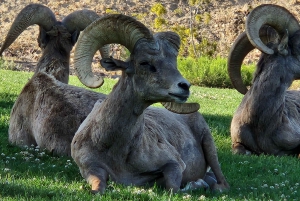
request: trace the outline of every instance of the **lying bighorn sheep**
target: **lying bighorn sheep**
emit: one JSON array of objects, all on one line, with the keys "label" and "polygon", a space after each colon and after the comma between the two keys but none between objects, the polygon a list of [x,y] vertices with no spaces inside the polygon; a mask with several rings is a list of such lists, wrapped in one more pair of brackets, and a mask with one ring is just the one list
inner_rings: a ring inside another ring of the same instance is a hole
[{"label": "lying bighorn sheep", "polygon": [[[244,154],[248,153],[261,154],[284,155],[295,155],[300,153],[300,91],[288,90],[288,88],[294,80],[300,78],[300,53],[299,44],[300,28],[299,23],[289,11],[282,7],[268,4],[259,6],[252,11],[249,15],[246,22],[246,32],[241,34],[235,42],[232,48],[229,56],[228,65],[229,75],[235,88],[241,93],[245,94],[242,101],[234,115],[231,125],[232,148],[234,153]],[[248,92],[242,81],[240,69],[244,58],[253,48],[258,48],[262,53],[255,72],[252,85]]]},{"label": "lying bighorn sheep", "polygon": [[101,59],[101,65],[107,70],[122,70],[122,76],[111,92],[103,102],[97,102],[91,112],[80,126],[72,141],[71,152],[73,158],[79,167],[81,174],[92,186],[92,191],[104,193],[108,178],[116,182],[128,185],[144,185],[156,183],[174,191],[178,191],[182,187],[189,182],[204,178],[208,166],[210,166],[218,181],[211,185],[214,190],[223,190],[229,188],[220,168],[214,143],[209,128],[201,114],[197,112],[189,114],[176,114],[164,109],[149,106],[156,102],[165,101],[170,102],[169,107],[173,112],[190,113],[182,108],[190,106],[182,103],[189,97],[189,82],[182,77],[177,68],[177,56],[180,43],[180,39],[178,35],[172,32],[161,32],[154,35],[141,23],[128,16],[120,15],[111,15],[95,21],[87,27],[79,37],[75,50],[74,65],[81,82],[90,87],[98,87],[103,83],[103,79],[94,76],[90,68],[91,60],[97,49],[109,43],[116,43],[124,45],[131,53],[130,58],[126,62],[110,58]]},{"label": "lying bighorn sheep", "polygon": [[36,72],[22,90],[15,103],[11,112],[9,130],[9,141],[14,144],[21,145],[37,145],[48,150],[61,155],[71,155],[70,143],[76,131],[81,123],[92,109],[95,102],[99,99],[104,99],[105,95],[100,94],[72,86],[67,85],[69,76],[69,66],[70,52],[77,39],[79,32],[83,30],[86,26],[99,17],[94,11],[85,10],[75,11],[64,18],[61,22],[57,21],[52,11],[48,8],[42,5],[36,4],[32,4],[25,7],[18,15],[12,25],[1,49],[0,54],[13,43],[16,38],[28,27],[34,24],[38,24],[40,28],[40,33],[38,39],[39,45],[43,51],[42,55],[37,65]]}]

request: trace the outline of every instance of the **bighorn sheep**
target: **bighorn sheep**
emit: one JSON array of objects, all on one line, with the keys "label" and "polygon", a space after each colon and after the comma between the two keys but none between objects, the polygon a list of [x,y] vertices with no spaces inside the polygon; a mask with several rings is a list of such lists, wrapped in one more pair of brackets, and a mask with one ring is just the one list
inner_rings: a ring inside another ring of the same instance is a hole
[{"label": "bighorn sheep", "polygon": [[[293,81],[300,78],[300,52],[299,45],[300,27],[298,22],[292,14],[284,8],[276,5],[265,4],[257,7],[248,15],[246,22],[246,32],[241,34],[232,46],[228,62],[229,75],[235,88],[241,93],[245,95],[233,117],[231,127],[232,148],[234,153],[243,154],[247,154],[251,153],[258,154],[287,155],[296,155],[300,153],[300,91],[287,90]],[[252,85],[248,92],[242,81],[240,69],[242,62],[246,55],[255,48],[259,49],[262,53],[255,72]]]},{"label": "bighorn sheep", "polygon": [[0,51],[0,54],[13,43],[16,38],[28,27],[34,24],[38,24],[40,28],[40,33],[38,39],[39,45],[43,50],[41,58],[38,62],[36,71],[33,76],[23,88],[14,105],[11,112],[9,130],[9,141],[14,144],[22,146],[34,144],[60,155],[71,155],[70,143],[76,131],[81,123],[92,109],[95,102],[100,99],[104,99],[105,95],[72,86],[67,85],[69,76],[69,66],[70,52],[77,39],[79,32],[83,30],[86,26],[99,17],[94,11],[85,10],[75,11],[64,18],[61,22],[57,21],[52,11],[48,8],[42,5],[36,4],[30,4],[23,9],[18,15],[12,25]]},{"label": "bighorn sheep", "polygon": [[[95,103],[94,108],[81,125],[73,138],[71,146],[71,155],[79,167],[81,174],[92,186],[92,192],[104,193],[108,178],[118,183],[129,185],[151,185],[155,182],[159,185],[177,191],[188,182],[195,181],[204,177],[208,166],[210,166],[218,181],[211,185],[214,190],[223,190],[229,188],[220,168],[214,143],[209,128],[201,114],[197,112],[189,114],[176,114],[164,109],[149,106],[156,102],[167,101],[172,112],[189,113],[190,105],[183,104],[189,96],[190,83],[182,77],[177,68],[177,56],[180,43],[180,39],[178,35],[172,32],[161,32],[154,35],[141,23],[128,16],[120,15],[111,15],[96,20],[87,27],[80,36],[75,49],[74,66],[82,83],[89,87],[97,87],[102,85],[104,79],[93,75],[90,65],[91,60],[97,49],[107,44],[115,43],[124,45],[131,53],[130,57],[127,61],[123,61],[111,58],[105,58],[101,60],[101,65],[107,70],[122,70],[122,74],[118,82],[105,100]],[[191,107],[196,106],[191,103]]]}]

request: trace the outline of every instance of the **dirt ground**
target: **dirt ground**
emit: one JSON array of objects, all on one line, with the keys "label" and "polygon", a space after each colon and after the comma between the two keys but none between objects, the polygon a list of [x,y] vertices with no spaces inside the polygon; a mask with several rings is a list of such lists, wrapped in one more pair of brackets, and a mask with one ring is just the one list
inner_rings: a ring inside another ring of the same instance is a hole
[{"label": "dirt ground", "polygon": [[[128,15],[132,15],[135,13],[147,13],[147,16],[141,21],[147,25],[153,23],[154,16],[150,11],[151,6],[155,3],[160,2],[166,7],[168,12],[165,17],[172,23],[185,24],[188,28],[190,21],[190,7],[186,0],[163,0],[159,1],[153,0],[147,0],[145,4],[144,0],[0,0],[0,46],[1,46],[10,27],[14,19],[21,9],[31,3],[38,3],[49,7],[55,14],[59,21],[68,14],[76,10],[83,9],[88,9],[93,10],[101,16],[107,14],[108,11],[114,11]],[[211,0],[205,4],[198,9],[199,14],[206,12],[210,14],[211,18],[210,22],[202,25],[198,32],[206,35],[209,39],[217,42],[217,55],[223,57],[227,57],[229,49],[235,39],[244,29],[244,24],[247,14],[255,7],[261,4],[275,4],[284,6],[300,20],[300,0]],[[17,63],[17,70],[33,71],[38,60],[41,54],[37,41],[38,33],[38,26],[36,25],[30,27],[20,35],[14,43],[4,52],[3,57],[13,60]],[[247,62],[251,62],[258,58],[259,52],[254,52],[247,58]],[[174,12],[179,8],[184,12],[179,15]],[[72,66],[73,50],[71,56],[71,72],[73,72]]]}]

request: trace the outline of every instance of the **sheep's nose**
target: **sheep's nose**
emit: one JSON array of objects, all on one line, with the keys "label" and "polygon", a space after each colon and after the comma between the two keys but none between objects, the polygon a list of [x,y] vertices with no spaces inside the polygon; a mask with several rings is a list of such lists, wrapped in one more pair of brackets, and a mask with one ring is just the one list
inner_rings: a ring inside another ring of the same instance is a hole
[{"label": "sheep's nose", "polygon": [[182,88],[183,90],[188,91],[191,85],[189,84],[191,83],[185,82],[180,82],[179,84],[178,82],[178,87]]}]

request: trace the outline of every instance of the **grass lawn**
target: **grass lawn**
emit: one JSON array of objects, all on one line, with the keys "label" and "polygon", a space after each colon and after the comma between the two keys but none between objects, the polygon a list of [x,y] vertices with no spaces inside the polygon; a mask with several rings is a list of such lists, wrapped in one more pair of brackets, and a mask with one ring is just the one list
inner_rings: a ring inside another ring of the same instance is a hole
[{"label": "grass lawn", "polygon": [[[8,144],[8,137],[9,115],[14,102],[24,85],[33,74],[6,70],[0,70],[0,200],[122,200],[218,200],[299,200],[300,194],[300,163],[299,159],[291,157],[257,156],[244,156],[232,155],[229,129],[232,116],[243,96],[233,89],[222,89],[198,87],[192,87],[190,102],[198,102],[201,106],[200,110],[210,127],[218,150],[219,159],[224,174],[231,187],[228,192],[220,193],[213,193],[200,190],[188,193],[182,193],[174,194],[158,188],[140,188],[120,185],[110,182],[104,195],[93,195],[89,192],[90,187],[81,176],[77,167],[72,158],[64,157],[56,157],[36,147],[21,148]],[[103,93],[109,93],[116,80],[106,79],[102,88],[94,90]],[[76,77],[71,76],[69,84],[83,87]]]}]

